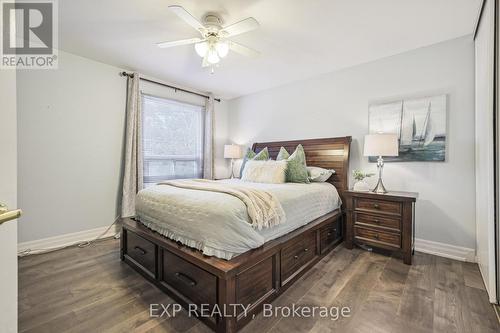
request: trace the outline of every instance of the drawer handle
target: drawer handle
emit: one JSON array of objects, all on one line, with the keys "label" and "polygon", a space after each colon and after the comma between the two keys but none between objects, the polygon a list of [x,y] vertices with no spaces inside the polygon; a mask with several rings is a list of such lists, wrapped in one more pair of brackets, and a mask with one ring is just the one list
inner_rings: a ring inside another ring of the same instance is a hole
[{"label": "drawer handle", "polygon": [[376,235],[375,233],[374,238],[378,240],[379,239],[379,235],[377,233]]},{"label": "drawer handle", "polygon": [[380,224],[380,220],[376,219],[375,218],[374,223],[379,224]]},{"label": "drawer handle", "polygon": [[[305,253],[306,253],[310,250],[308,248],[304,248],[303,251]],[[300,253],[299,255],[295,255],[294,258],[295,260],[299,259]]]},{"label": "drawer handle", "polygon": [[178,279],[184,282],[193,287],[197,285],[197,283],[195,280],[188,276],[180,272],[176,272],[175,275]]},{"label": "drawer handle", "polygon": [[376,209],[380,209],[380,205],[375,203],[374,205],[373,203],[373,207]]},{"label": "drawer handle", "polygon": [[331,236],[337,233],[337,229],[335,228],[334,230],[333,228],[331,232],[330,230],[327,234],[327,236]]},{"label": "drawer handle", "polygon": [[142,248],[138,246],[135,246],[134,249],[135,250],[139,252],[143,255],[144,255],[148,252]]}]

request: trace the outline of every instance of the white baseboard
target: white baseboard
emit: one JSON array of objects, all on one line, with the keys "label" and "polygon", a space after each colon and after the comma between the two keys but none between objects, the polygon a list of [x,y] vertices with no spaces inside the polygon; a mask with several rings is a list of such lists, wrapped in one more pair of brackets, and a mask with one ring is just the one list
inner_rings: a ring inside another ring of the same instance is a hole
[{"label": "white baseboard", "polygon": [[55,249],[87,241],[93,240],[99,237],[99,239],[111,237],[120,232],[120,225],[116,223],[110,228],[108,226],[72,233],[31,241],[20,243],[18,243],[18,252],[25,252],[29,251],[29,254],[34,254],[48,250]]},{"label": "white baseboard", "polygon": [[461,261],[468,262],[476,262],[475,249],[462,247],[443,243],[420,239],[415,239],[415,249],[416,251],[448,258]]}]

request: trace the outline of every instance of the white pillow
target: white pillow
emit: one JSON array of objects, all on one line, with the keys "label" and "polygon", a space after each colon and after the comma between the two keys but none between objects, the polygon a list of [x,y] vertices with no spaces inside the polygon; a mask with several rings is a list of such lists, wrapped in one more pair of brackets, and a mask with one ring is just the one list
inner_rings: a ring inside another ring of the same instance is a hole
[{"label": "white pillow", "polygon": [[244,181],[262,183],[285,183],[285,173],[287,166],[286,160],[280,161],[269,160],[265,161],[257,161],[249,160],[245,165],[241,179]]},{"label": "white pillow", "polygon": [[326,169],[318,167],[309,167],[308,165],[307,169],[309,177],[310,182],[323,182],[327,181],[330,177],[331,175],[335,173],[335,171],[331,169]]}]

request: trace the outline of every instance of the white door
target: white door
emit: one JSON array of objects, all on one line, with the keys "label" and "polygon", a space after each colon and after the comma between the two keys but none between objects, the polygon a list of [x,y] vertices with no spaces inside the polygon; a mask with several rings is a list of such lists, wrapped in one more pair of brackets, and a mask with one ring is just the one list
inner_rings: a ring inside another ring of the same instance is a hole
[{"label": "white door", "polygon": [[[10,208],[15,209],[17,204],[17,144],[16,85],[16,74],[15,70],[4,70],[0,69],[0,99],[1,103],[0,108],[0,203],[4,203]],[[18,289],[17,282],[17,220],[12,220],[7,222],[0,224],[0,330],[3,332],[17,332],[17,293]]]},{"label": "white door", "polygon": [[495,266],[494,211],[494,145],[493,124],[494,78],[493,74],[494,62],[494,0],[486,0],[475,40],[475,61],[476,91],[475,100],[476,104],[475,117],[475,134],[476,138],[475,149],[476,160],[475,164],[476,170],[475,174],[476,180],[476,243],[478,264],[489,295],[490,302],[496,302]]}]

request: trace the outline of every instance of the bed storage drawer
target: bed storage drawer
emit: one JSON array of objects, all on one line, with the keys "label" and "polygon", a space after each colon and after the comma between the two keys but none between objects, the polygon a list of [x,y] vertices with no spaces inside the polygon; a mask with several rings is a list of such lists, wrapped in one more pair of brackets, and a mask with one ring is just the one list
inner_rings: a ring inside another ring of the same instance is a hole
[{"label": "bed storage drawer", "polygon": [[342,225],[340,221],[336,221],[320,229],[320,250],[322,254],[331,246],[339,241],[342,237],[342,230],[341,225]]},{"label": "bed storage drawer", "polygon": [[297,242],[282,249],[281,254],[281,282],[283,286],[289,279],[304,266],[312,260],[313,260],[316,255],[316,232],[311,232],[301,237]]},{"label": "bed storage drawer", "polygon": [[364,198],[355,198],[354,200],[355,202],[354,207],[356,211],[363,211],[381,213],[383,214],[400,215],[402,210],[401,203],[392,201],[381,200]]},{"label": "bed storage drawer", "polygon": [[162,268],[161,280],[195,304],[216,304],[217,277],[200,268],[172,253],[166,250],[162,250],[163,263]]},{"label": "bed storage drawer", "polygon": [[139,264],[144,271],[154,277],[156,274],[156,245],[149,241],[139,236],[132,232],[127,231],[126,236],[126,251],[125,255],[132,259],[138,264]]},{"label": "bed storage drawer", "polygon": [[355,225],[354,235],[357,240],[370,242],[375,243],[378,245],[383,245],[387,247],[401,248],[401,237],[399,233],[395,233],[387,232],[373,229],[363,228]]},{"label": "bed storage drawer", "polygon": [[[274,271],[275,267],[275,258],[272,256],[241,272],[236,275],[236,303],[239,304],[252,305],[256,303],[261,299],[271,294],[276,292]],[[237,308],[238,314],[242,312],[242,307]]]}]

